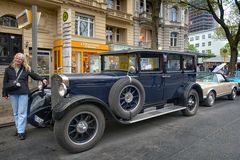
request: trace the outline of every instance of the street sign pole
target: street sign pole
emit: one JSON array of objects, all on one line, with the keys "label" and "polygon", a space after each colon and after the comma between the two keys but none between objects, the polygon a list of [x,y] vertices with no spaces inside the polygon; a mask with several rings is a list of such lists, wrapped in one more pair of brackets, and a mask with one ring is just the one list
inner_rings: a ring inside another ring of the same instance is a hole
[{"label": "street sign pole", "polygon": [[[33,71],[36,73],[37,73],[37,7],[36,5],[32,5],[32,66],[31,66]],[[34,86],[32,87],[37,87],[37,82],[35,81],[33,81],[32,85]]]}]

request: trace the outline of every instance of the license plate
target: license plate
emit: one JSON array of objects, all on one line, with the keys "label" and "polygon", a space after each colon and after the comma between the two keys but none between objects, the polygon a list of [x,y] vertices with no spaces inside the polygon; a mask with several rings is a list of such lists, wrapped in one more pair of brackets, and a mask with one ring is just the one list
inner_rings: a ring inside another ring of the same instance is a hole
[{"label": "license plate", "polygon": [[36,115],[34,116],[34,120],[40,124],[41,124],[45,121]]}]

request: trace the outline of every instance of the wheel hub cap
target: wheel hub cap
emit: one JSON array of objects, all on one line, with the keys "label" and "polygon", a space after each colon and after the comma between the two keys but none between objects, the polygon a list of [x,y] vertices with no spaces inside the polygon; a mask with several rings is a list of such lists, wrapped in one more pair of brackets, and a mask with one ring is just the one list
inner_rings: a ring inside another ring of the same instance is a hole
[{"label": "wheel hub cap", "polygon": [[125,101],[128,103],[132,102],[133,98],[133,97],[132,93],[128,92],[129,93],[126,93],[125,97]]},{"label": "wheel hub cap", "polygon": [[88,129],[88,124],[84,121],[80,121],[77,125],[77,132],[82,133],[86,132]]},{"label": "wheel hub cap", "polygon": [[191,97],[188,102],[190,106],[194,105],[194,101]]},{"label": "wheel hub cap", "polygon": [[214,99],[213,95],[209,97],[210,103],[211,105],[214,101]]}]

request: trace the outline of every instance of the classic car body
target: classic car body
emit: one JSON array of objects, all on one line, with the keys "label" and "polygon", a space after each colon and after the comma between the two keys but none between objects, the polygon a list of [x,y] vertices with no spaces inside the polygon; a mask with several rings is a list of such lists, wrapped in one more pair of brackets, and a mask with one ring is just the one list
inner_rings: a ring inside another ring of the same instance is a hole
[{"label": "classic car body", "polygon": [[193,54],[174,52],[147,50],[130,50],[128,51],[116,51],[101,54],[98,62],[92,62],[92,64],[101,64],[100,67],[94,65],[94,71],[101,70],[99,73],[77,74],[72,74],[56,75],[52,77],[52,101],[53,117],[55,121],[54,130],[56,138],[60,145],[71,152],[80,152],[88,149],[92,147],[99,141],[103,134],[105,127],[105,120],[111,118],[123,124],[128,124],[169,113],[178,111],[182,111],[184,115],[189,116],[195,115],[197,111],[199,103],[199,97],[202,97],[202,91],[200,86],[195,83],[196,79],[196,58]]},{"label": "classic car body", "polygon": [[220,73],[206,72],[200,72],[198,73],[197,74],[197,81],[196,81],[201,87],[203,91],[203,99],[206,105],[207,106],[211,106],[214,104],[215,100],[217,97],[228,96],[229,99],[234,100],[236,96],[236,93],[238,84],[233,82],[229,82],[225,77],[224,75]]}]

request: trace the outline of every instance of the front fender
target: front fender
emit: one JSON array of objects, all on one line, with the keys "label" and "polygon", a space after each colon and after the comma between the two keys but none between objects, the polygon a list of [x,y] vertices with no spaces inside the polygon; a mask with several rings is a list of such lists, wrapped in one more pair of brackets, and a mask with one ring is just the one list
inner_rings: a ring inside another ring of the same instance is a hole
[{"label": "front fender", "polygon": [[79,95],[77,96],[76,96],[65,98],[62,100],[55,106],[53,106],[53,119],[56,120],[60,120],[65,114],[65,113],[73,108],[78,106],[78,105],[86,103],[90,103],[94,104],[100,108],[103,112],[106,112],[111,113],[110,109],[109,109],[108,105],[101,100],[95,97],[86,95]]}]

